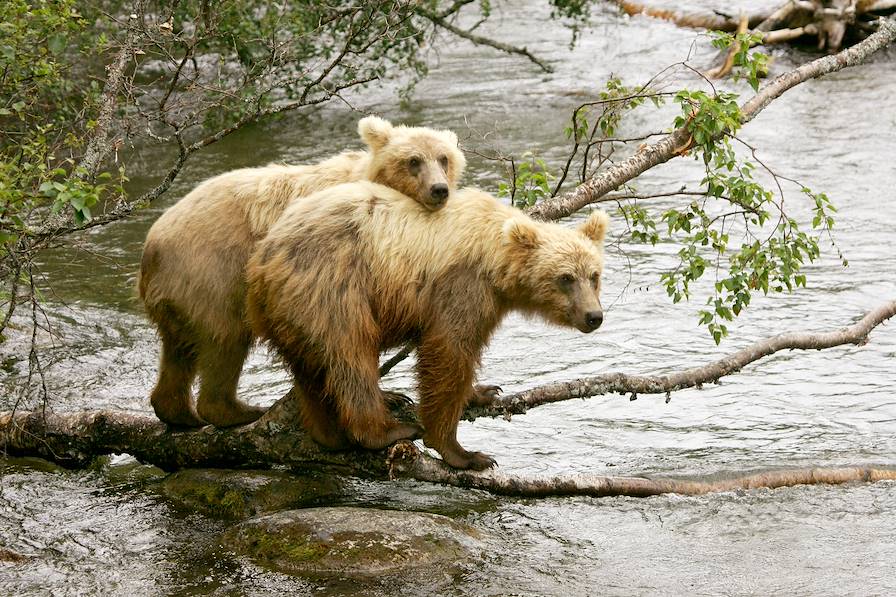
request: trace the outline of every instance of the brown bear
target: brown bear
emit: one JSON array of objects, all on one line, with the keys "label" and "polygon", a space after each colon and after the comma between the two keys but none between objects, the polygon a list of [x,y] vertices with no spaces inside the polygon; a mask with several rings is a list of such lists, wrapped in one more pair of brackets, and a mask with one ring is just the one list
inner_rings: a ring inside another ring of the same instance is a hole
[{"label": "brown bear", "polygon": [[[150,227],[144,247],[137,290],[150,318],[158,328],[162,344],[159,377],[150,399],[157,416],[168,424],[196,427],[209,423],[219,426],[240,425],[257,419],[264,410],[236,400],[238,378],[253,339],[245,314],[245,267],[253,248],[292,201],[339,183],[365,179],[383,183],[416,200],[420,212],[441,209],[457,185],[466,163],[453,132],[422,127],[394,126],[379,117],[367,117],[359,120],[358,131],[369,151],[349,151],[314,165],[275,165],[233,171],[205,181],[167,211]],[[200,386],[196,407],[192,403],[190,389],[198,370]]]},{"label": "brown bear", "polygon": [[417,342],[417,372],[423,440],[455,468],[485,469],[495,463],[488,455],[463,449],[455,437],[461,411],[474,395],[473,382],[481,353],[504,316],[511,311],[540,315],[549,321],[588,333],[600,327],[603,317],[599,296],[607,215],[596,210],[578,230],[534,220],[475,188],[457,191],[444,209],[432,213],[418,209],[410,198],[380,184],[361,182],[332,187],[291,206],[256,247],[247,269],[249,319],[257,336],[270,344],[292,370],[302,403],[302,423],[317,442],[333,449],[353,443],[369,448],[382,448],[399,439],[416,437],[421,429],[398,423],[389,413],[379,384],[378,356],[383,349],[411,340]]}]

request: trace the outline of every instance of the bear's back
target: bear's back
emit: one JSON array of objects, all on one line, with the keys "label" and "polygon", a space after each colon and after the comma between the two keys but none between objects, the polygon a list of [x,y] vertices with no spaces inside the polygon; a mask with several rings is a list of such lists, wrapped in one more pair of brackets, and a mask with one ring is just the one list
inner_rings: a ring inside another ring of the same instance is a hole
[{"label": "bear's back", "polygon": [[501,226],[510,217],[526,217],[483,192],[475,189],[464,189],[454,193],[445,207],[436,211],[425,210],[414,200],[388,187],[365,181],[333,186],[292,204],[274,226],[264,243],[282,248],[295,244],[295,239],[320,244],[329,244],[335,236],[354,239],[357,254],[371,270],[375,278],[388,281],[433,279],[457,266],[474,266],[484,271],[497,267],[501,243]]},{"label": "bear's back", "polygon": [[[205,180],[163,214],[159,226],[176,233],[185,226],[202,228],[206,222],[209,226],[227,227],[244,225],[251,237],[262,238],[291,202],[334,185],[360,179],[364,173],[369,156],[365,151],[347,151],[316,164],[302,165],[271,164],[264,166],[233,170]],[[222,222],[222,217],[227,218],[229,222]]]}]

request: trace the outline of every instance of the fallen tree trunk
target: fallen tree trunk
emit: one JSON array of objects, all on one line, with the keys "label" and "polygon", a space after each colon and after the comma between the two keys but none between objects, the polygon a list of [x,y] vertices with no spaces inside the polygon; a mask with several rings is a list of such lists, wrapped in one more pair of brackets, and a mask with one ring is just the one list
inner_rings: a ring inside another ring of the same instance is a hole
[{"label": "fallen tree trunk", "polygon": [[[629,16],[637,16],[641,15],[669,21],[681,27],[696,28],[730,32],[736,31],[739,27],[741,18],[738,14],[728,15],[717,11],[696,13],[652,7],[643,3],[626,0],[614,0],[621,10]],[[758,26],[769,18],[773,13],[762,11],[747,15],[748,26],[752,29]]]},{"label": "fallen tree trunk", "polygon": [[[384,451],[353,450],[336,452],[323,450],[298,426],[300,402],[291,392],[275,404],[259,421],[242,427],[221,430],[210,426],[182,432],[168,427],[154,417],[113,411],[82,412],[59,414],[46,411],[0,413],[0,446],[7,454],[37,456],[71,467],[86,466],[95,456],[113,453],[129,453],[142,462],[168,470],[205,467],[264,468],[286,466],[300,470],[324,470],[376,478],[406,478],[481,489],[505,495],[534,496],[559,495],[651,495],[670,492],[695,494],[739,488],[770,487],[808,483],[835,483],[896,478],[896,473],[886,469],[810,469],[709,481],[580,476],[527,479],[509,477],[492,470],[480,473],[455,470],[406,441]],[[834,332],[783,334],[765,339],[718,361],[670,375],[650,377],[615,373],[563,383],[549,384],[508,396],[487,407],[468,407],[465,418],[510,416],[543,404],[609,393],[663,393],[713,382],[777,351],[791,349],[823,349],[848,344],[863,345],[872,329],[896,314],[896,299],[879,306],[853,325]],[[396,415],[407,421],[416,421],[416,414],[410,406],[399,406]]]},{"label": "fallen tree trunk", "polygon": [[631,16],[642,15],[669,21],[681,27],[740,33],[743,24],[751,31],[763,33],[761,43],[768,44],[794,41],[802,37],[815,37],[818,48],[835,52],[840,50],[845,39],[863,39],[869,30],[875,30],[879,24],[879,17],[896,10],[896,0],[827,0],[821,1],[789,0],[773,11],[758,11],[740,14],[724,14],[717,11],[696,13],[652,7],[647,4],[625,0],[614,0],[621,10]]}]

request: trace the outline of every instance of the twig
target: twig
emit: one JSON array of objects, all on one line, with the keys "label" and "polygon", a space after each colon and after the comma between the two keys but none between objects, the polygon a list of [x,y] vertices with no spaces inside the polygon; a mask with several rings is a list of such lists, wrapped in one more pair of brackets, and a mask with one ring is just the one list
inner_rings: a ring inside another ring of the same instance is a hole
[{"label": "twig", "polygon": [[415,348],[415,343],[409,342],[402,347],[398,352],[382,364],[379,369],[379,373],[380,377],[384,377],[387,374],[399,363],[406,359]]},{"label": "twig", "polygon": [[477,45],[483,45],[491,47],[506,53],[521,55],[525,57],[544,71],[548,73],[553,72],[553,68],[535,56],[524,47],[522,48],[477,35],[457,27],[438,15],[419,7],[414,11],[421,16],[429,20],[434,24],[448,31]]},{"label": "twig", "polygon": [[109,128],[118,105],[117,98],[126,83],[125,73],[128,63],[132,60],[140,38],[140,33],[134,24],[128,24],[126,37],[112,62],[107,68],[108,76],[101,95],[99,112],[95,120],[96,124],[79,165],[85,169],[87,178],[93,178],[105,158],[111,149],[109,141]]}]

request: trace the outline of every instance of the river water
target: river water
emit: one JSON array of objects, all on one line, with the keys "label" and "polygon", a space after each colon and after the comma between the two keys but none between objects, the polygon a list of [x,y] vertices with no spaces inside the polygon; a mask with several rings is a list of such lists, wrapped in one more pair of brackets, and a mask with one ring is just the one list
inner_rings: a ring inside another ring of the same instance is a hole
[{"label": "river water", "polygon": [[[517,500],[413,483],[351,482],[339,502],[447,513],[482,530],[488,546],[458,573],[435,576],[422,584],[309,582],[263,571],[214,548],[226,524],[179,511],[151,488],[159,472],[122,455],[86,471],[68,472],[31,460],[0,460],[0,546],[34,558],[25,564],[0,564],[0,594],[216,595],[343,594],[461,595],[718,594],[880,595],[896,593],[896,484],[802,487],[689,497]],[[625,225],[617,218],[608,257],[603,304],[610,305],[601,331],[588,335],[510,317],[491,343],[479,378],[511,392],[554,380],[612,371],[659,373],[703,363],[781,330],[827,330],[851,323],[884,300],[896,298],[896,263],[892,258],[896,179],[896,50],[890,49],[869,64],[801,85],[770,105],[741,135],[775,171],[827,192],[839,209],[835,239],[850,264],[844,268],[833,247],[808,268],[809,286],[792,295],[757,298],[719,348],[695,322],[703,297],[673,306],[658,283],[660,273],[675,263],[675,245],[642,246],[619,240]],[[600,397],[539,408],[524,416],[461,425],[461,443],[493,454],[506,473],[539,474],[560,473],[710,475],[808,465],[896,464],[896,334],[891,323],[874,331],[867,346],[776,354],[715,386],[675,393],[667,405],[661,397]],[[507,8],[483,26],[483,32],[526,47],[555,64],[556,73],[544,75],[523,60],[459,43],[432,52],[433,69],[406,106],[399,107],[390,89],[371,89],[354,97],[357,106],[403,122],[453,128],[461,136],[470,164],[465,182],[494,191],[505,174],[498,164],[476,154],[534,152],[558,166],[568,150],[562,131],[572,109],[613,73],[634,84],[691,54],[695,65],[709,64],[714,52],[695,32],[646,18],[627,19],[601,7],[572,51],[567,30],[547,18],[541,2],[527,2],[527,8]],[[353,131],[358,115],[334,104],[307,116],[298,114],[237,133],[199,155],[161,202],[129,221],[89,233],[74,248],[47,256],[43,265],[53,337],[41,339],[48,391],[55,409],[109,408],[147,412],[147,392],[154,381],[158,345],[133,296],[134,277],[145,232],[161,211],[201,180],[229,169],[274,161],[309,162],[359,144]],[[253,355],[240,385],[244,399],[270,404],[289,386],[287,378],[262,351]],[[697,188],[701,172],[697,162],[681,158],[651,171],[637,182],[642,192]],[[25,380],[27,339],[14,335],[3,347],[0,409],[10,408]],[[645,110],[626,122],[621,133],[635,136],[672,120],[668,110],[657,116]],[[771,72],[777,75],[815,56],[803,50],[775,49]],[[135,190],[151,184],[162,168],[149,154],[131,172]],[[406,361],[383,382],[387,387],[410,392],[414,383]],[[788,187],[788,205],[799,218],[810,214],[797,191]],[[698,86],[693,75],[677,74],[667,84]],[[729,82],[725,86],[747,96],[747,85]],[[732,4],[704,1],[692,4],[717,8]],[[653,202],[657,212],[678,199]]]}]

